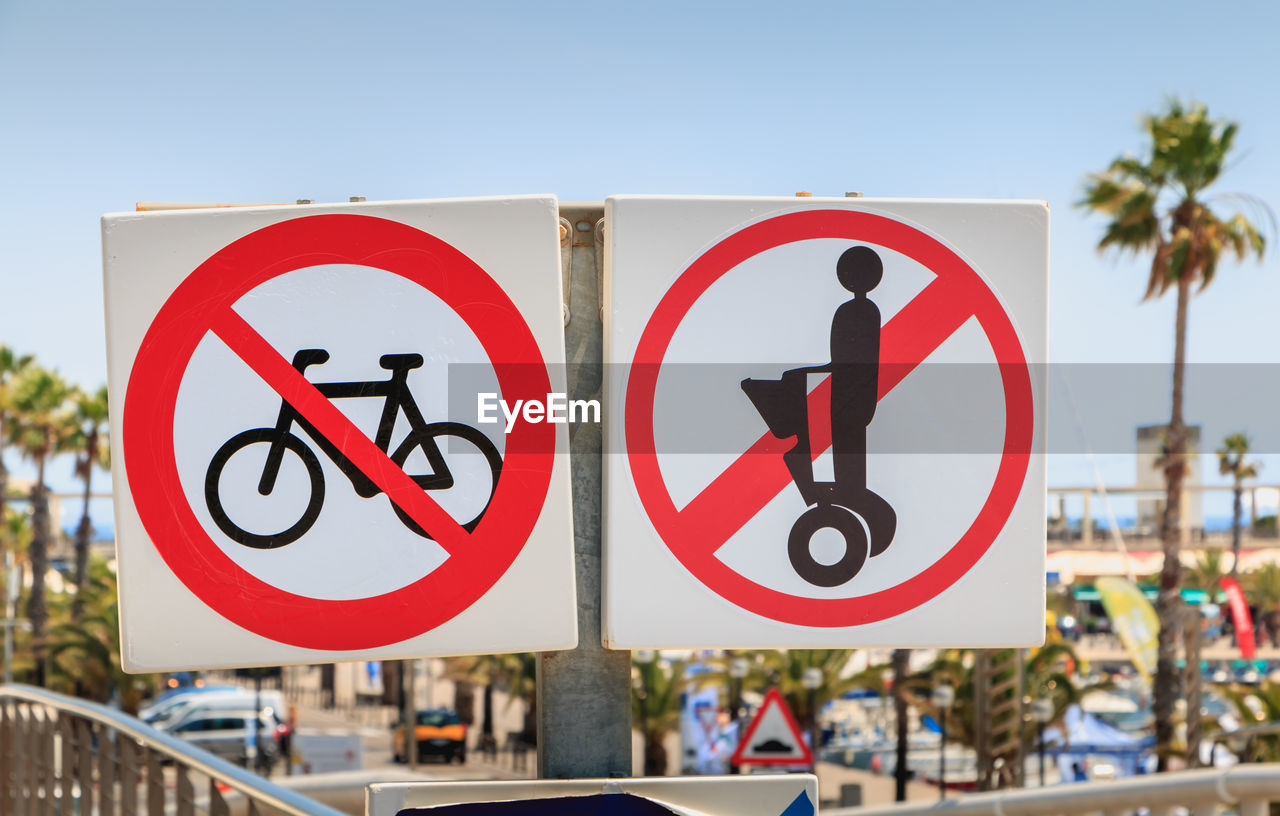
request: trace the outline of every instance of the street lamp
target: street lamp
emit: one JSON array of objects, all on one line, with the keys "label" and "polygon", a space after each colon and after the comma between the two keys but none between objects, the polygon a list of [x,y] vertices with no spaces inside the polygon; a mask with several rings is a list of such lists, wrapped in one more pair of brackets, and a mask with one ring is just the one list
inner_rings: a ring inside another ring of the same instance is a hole
[{"label": "street lamp", "polygon": [[948,710],[955,702],[955,692],[953,687],[944,683],[934,688],[930,700],[939,712],[940,737],[939,776],[940,799],[945,799],[946,786],[945,771],[946,719]]},{"label": "street lamp", "polygon": [[[749,661],[744,657],[738,656],[733,658],[729,666],[729,674],[732,681],[731,698],[731,706],[732,720],[734,727],[735,739],[741,741],[742,736],[740,718],[743,706],[742,701],[742,689],[743,681],[750,669]],[[736,774],[740,772],[739,766],[730,764],[730,773]]]},{"label": "street lamp", "polygon": [[1039,784],[1042,788],[1045,784],[1045,743],[1044,734],[1045,726],[1053,718],[1053,702],[1047,699],[1041,698],[1033,700],[1030,704],[1031,715],[1037,724]]},{"label": "street lamp", "polygon": [[802,684],[807,691],[807,702],[810,715],[810,744],[815,770],[817,761],[820,737],[816,699],[818,689],[823,683],[824,679],[822,669],[815,667],[809,667],[804,670],[802,677]]}]

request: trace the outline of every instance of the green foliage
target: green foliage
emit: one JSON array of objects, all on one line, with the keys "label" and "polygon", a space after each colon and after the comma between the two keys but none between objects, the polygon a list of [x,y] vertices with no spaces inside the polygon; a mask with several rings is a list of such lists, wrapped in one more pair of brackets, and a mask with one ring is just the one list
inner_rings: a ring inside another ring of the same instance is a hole
[{"label": "green foliage", "polygon": [[61,448],[74,429],[73,409],[69,401],[74,390],[58,373],[31,364],[16,375],[11,385],[11,415],[8,430],[9,439],[24,455],[33,460],[42,471],[45,460]]},{"label": "green foliage", "polygon": [[[727,691],[732,685],[730,666],[735,657],[746,658],[749,670],[742,681],[744,689],[764,692],[771,688],[778,688],[788,705],[801,723],[810,723],[817,710],[851,689],[865,687],[868,678],[860,675],[846,675],[845,670],[854,655],[854,650],[848,649],[815,650],[811,649],[793,649],[789,650],[762,650],[740,651],[708,661],[714,670],[699,677],[699,685],[704,687],[715,685]],[[805,671],[815,667],[821,674],[821,682],[814,694],[815,710],[810,710],[808,689],[804,686]]]},{"label": "green foliage", "polygon": [[[119,629],[114,576],[102,560],[89,563],[87,514],[81,525],[86,533],[78,554],[85,576],[79,591],[46,592],[47,554],[53,535],[44,480],[46,462],[57,453],[73,453],[77,475],[86,480],[94,467],[108,466],[106,437],[107,397],[105,385],[88,394],[66,382],[57,372],[39,366],[31,355],[21,355],[0,343],[0,516],[0,553],[11,552],[32,583],[18,609],[25,609],[35,631],[18,633],[14,660],[15,674],[28,682],[42,682],[53,688],[104,702],[115,697],[129,711],[153,685],[152,678],[124,676],[119,663]],[[37,484],[30,494],[29,514],[15,512],[6,505],[11,493],[1,455],[6,444],[15,447],[37,465]],[[81,614],[72,615],[73,605]]]},{"label": "green foliage", "polygon": [[665,733],[678,730],[681,711],[681,696],[687,684],[686,673],[689,661],[682,659],[667,661],[656,658],[646,663],[636,660],[633,654],[632,667],[632,722],[639,728],[643,720],[649,734]]},{"label": "green foliage", "polygon": [[[908,705],[939,719],[941,713],[932,701],[933,690],[944,683],[955,689],[955,700],[948,712],[948,739],[969,746],[975,746],[978,729],[975,699],[975,660],[973,650],[941,650],[933,663],[908,677],[906,686]],[[1060,721],[1069,705],[1080,701],[1087,694],[1111,687],[1107,682],[1078,687],[1072,678],[1073,669],[1079,662],[1074,650],[1064,642],[1047,645],[1028,655],[1024,663],[1026,694],[1033,699],[1047,699],[1053,703],[1053,721]],[[871,668],[863,676],[874,677],[888,673],[888,664]],[[993,686],[1012,679],[1011,675],[992,677]],[[1036,726],[1028,722],[1026,729],[1028,739]]]},{"label": "green foliage", "polygon": [[1183,572],[1183,583],[1188,587],[1213,593],[1217,591],[1219,581],[1227,574],[1223,566],[1223,554],[1221,550],[1209,549],[1201,553],[1194,565]]},{"label": "green foliage", "polygon": [[74,474],[82,480],[89,478],[94,467],[105,469],[110,467],[110,451],[106,429],[108,418],[108,399],[106,386],[104,385],[92,392],[85,392],[78,388],[73,389],[70,396],[72,408],[69,431],[63,442],[63,449],[75,454]]},{"label": "green foliage", "polygon": [[34,358],[30,355],[19,355],[5,344],[0,344],[0,446],[7,440],[7,428],[13,409],[13,401],[12,384],[14,377],[32,364]]},{"label": "green foliage", "polygon": [[1263,613],[1276,612],[1280,611],[1280,565],[1268,562],[1261,565],[1244,576],[1243,587],[1250,602]]},{"label": "green foliage", "polygon": [[1260,462],[1244,462],[1249,451],[1250,441],[1247,435],[1243,433],[1232,433],[1225,437],[1221,447],[1216,451],[1218,458],[1220,475],[1232,475],[1234,483],[1238,484],[1246,479],[1256,478],[1261,466]]},{"label": "green foliage", "polygon": [[644,747],[644,775],[649,776],[666,775],[667,755],[664,743],[666,735],[679,730],[682,707],[682,694],[687,684],[686,673],[689,661],[682,659],[663,662],[656,654],[646,662],[638,660],[633,652],[632,667],[632,724],[641,731]]},{"label": "green foliage", "polygon": [[478,655],[455,659],[450,662],[450,674],[469,679],[475,683],[503,688],[509,693],[508,705],[516,699],[531,701],[536,691],[537,654],[524,652],[493,655]]},{"label": "green foliage", "polygon": [[[1258,726],[1273,725],[1280,721],[1280,684],[1268,680],[1255,687],[1236,685],[1218,687],[1235,706],[1242,724],[1242,730]],[[1227,738],[1225,742],[1239,757],[1242,762],[1280,762],[1280,734],[1258,734],[1236,739]]]},{"label": "green foliage", "polygon": [[[1143,157],[1128,155],[1113,160],[1105,171],[1088,176],[1079,206],[1108,217],[1098,249],[1152,255],[1144,299],[1159,297],[1173,287],[1177,293],[1169,462],[1164,465],[1169,509],[1164,522],[1162,585],[1176,591],[1179,581],[1178,511],[1173,497],[1180,495],[1185,474],[1186,439],[1182,413],[1188,303],[1192,287],[1198,283],[1201,290],[1212,281],[1223,253],[1245,260],[1249,255],[1262,259],[1266,242],[1257,227],[1241,213],[1224,216],[1212,209],[1206,192],[1223,171],[1238,129],[1233,122],[1211,119],[1204,104],[1184,105],[1173,99],[1162,112],[1142,118],[1148,149]],[[1164,771],[1164,755],[1173,739],[1172,713],[1177,681],[1171,661],[1160,662],[1153,683],[1156,736]],[[1163,592],[1156,605],[1161,621],[1161,652],[1168,653],[1175,630],[1176,592]],[[1269,217],[1274,231],[1275,220],[1263,203],[1247,196],[1234,195],[1234,202],[1250,203]]]},{"label": "green foliage", "polygon": [[[1211,119],[1204,104],[1185,105],[1171,100],[1164,112],[1143,117],[1143,128],[1148,138],[1148,154],[1142,158],[1127,155],[1114,160],[1105,171],[1088,176],[1080,206],[1109,217],[1098,247],[1136,253],[1152,252],[1153,257],[1145,298],[1157,297],[1182,280],[1207,286],[1212,280],[1224,251],[1242,260],[1251,255],[1262,258],[1267,242],[1258,228],[1240,212],[1223,217],[1210,208],[1203,193],[1220,177],[1238,129],[1235,123]],[[1269,215],[1264,204],[1238,194],[1231,198],[1253,204]]]}]

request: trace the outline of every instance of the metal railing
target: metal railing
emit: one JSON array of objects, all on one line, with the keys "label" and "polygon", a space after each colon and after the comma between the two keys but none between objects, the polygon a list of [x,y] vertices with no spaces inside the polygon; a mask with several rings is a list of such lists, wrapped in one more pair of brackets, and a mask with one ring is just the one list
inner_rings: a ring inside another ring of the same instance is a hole
[{"label": "metal railing", "polygon": [[251,816],[277,813],[286,816],[345,816],[339,811],[295,793],[179,739],[160,732],[120,712],[93,703],[28,686],[0,685],[0,814],[18,816],[193,816],[197,813],[231,816],[233,804]]},{"label": "metal railing", "polygon": [[1280,802],[1280,764],[1242,764],[1224,769],[1204,769],[1125,778],[1116,780],[1011,790],[965,796],[922,804],[912,803],[871,807],[824,809],[823,816],[959,816],[1048,816],[1099,813],[1116,816],[1141,810],[1153,816],[1170,816],[1185,809],[1198,816],[1207,816],[1231,807],[1241,816],[1268,816],[1270,802]]}]

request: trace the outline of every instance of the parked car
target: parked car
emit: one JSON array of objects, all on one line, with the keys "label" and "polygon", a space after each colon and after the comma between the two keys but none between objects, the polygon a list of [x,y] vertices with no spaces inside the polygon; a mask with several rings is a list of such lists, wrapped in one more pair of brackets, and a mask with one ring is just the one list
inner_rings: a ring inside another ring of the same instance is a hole
[{"label": "parked car", "polygon": [[257,695],[252,691],[237,688],[230,691],[194,695],[178,698],[169,706],[153,713],[152,719],[148,721],[152,726],[162,730],[168,729],[199,712],[210,710],[252,710],[256,703],[262,711],[276,714],[278,719],[283,712],[283,698],[280,692],[275,690],[266,690]]},{"label": "parked car", "polygon": [[[251,695],[248,700],[236,697],[213,699],[185,708],[170,719],[155,725],[158,730],[171,733],[190,721],[214,716],[222,713],[252,711],[254,707],[254,701]],[[278,741],[290,730],[281,715],[275,708],[264,703],[259,710],[261,716],[270,726],[270,731]]]},{"label": "parked car", "polygon": [[169,733],[226,760],[269,773],[280,755],[273,717],[257,714],[257,739],[255,744],[254,712],[250,709],[239,711],[213,711],[188,719],[174,727]]},{"label": "parked car", "polygon": [[138,717],[148,723],[155,721],[166,711],[175,706],[184,704],[188,701],[200,695],[236,692],[243,692],[241,688],[234,686],[192,686],[187,686],[169,689],[159,695],[148,704],[140,708]]},{"label": "parked car", "polygon": [[[456,712],[449,708],[417,710],[414,734],[418,747],[418,757],[439,756],[447,763],[457,758],[460,763],[465,763],[467,726],[461,722]],[[405,728],[402,721],[393,724],[393,758],[395,762],[407,762]]]}]

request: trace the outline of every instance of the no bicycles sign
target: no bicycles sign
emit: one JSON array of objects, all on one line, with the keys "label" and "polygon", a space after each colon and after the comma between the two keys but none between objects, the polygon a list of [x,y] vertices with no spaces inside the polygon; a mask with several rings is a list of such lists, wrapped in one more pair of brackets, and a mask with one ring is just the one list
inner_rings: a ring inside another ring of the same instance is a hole
[{"label": "no bicycles sign", "polygon": [[107,215],[103,223],[113,421],[112,434],[125,664],[133,671],[296,662],[342,657],[407,656],[569,648],[577,642],[568,487],[561,425],[530,422],[484,425],[475,416],[476,391],[498,394],[503,401],[540,400],[564,387],[551,381],[563,360],[556,201],[545,197]]},{"label": "no bicycles sign", "polygon": [[[1043,639],[1044,549],[1043,377],[1046,352],[1047,212],[1040,202],[618,198],[609,200],[611,420],[605,638],[613,647],[965,646],[1030,645]],[[663,604],[654,606],[642,587],[663,586]]]}]

